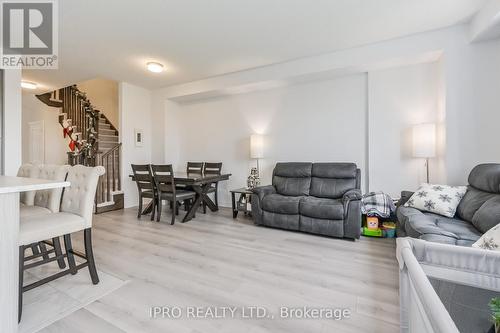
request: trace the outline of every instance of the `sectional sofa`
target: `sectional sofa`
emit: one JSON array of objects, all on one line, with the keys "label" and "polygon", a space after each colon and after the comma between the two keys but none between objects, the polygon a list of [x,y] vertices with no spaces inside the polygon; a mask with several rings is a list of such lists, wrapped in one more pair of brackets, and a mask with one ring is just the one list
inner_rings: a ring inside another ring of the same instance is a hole
[{"label": "sectional sofa", "polygon": [[471,170],[468,179],[469,185],[466,193],[459,203],[455,216],[450,218],[404,206],[406,202],[414,192],[404,191],[397,210],[398,224],[397,229],[398,237],[408,236],[434,242],[466,246],[470,246],[486,232],[500,222],[500,164],[479,164]]}]

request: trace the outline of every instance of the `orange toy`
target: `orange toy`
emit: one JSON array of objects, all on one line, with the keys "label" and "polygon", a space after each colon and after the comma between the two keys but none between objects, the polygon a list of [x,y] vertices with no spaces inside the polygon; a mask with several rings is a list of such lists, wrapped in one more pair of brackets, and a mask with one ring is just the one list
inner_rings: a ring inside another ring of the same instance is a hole
[{"label": "orange toy", "polygon": [[367,228],[371,230],[375,230],[379,228],[379,221],[377,217],[368,217],[366,218],[367,224]]}]

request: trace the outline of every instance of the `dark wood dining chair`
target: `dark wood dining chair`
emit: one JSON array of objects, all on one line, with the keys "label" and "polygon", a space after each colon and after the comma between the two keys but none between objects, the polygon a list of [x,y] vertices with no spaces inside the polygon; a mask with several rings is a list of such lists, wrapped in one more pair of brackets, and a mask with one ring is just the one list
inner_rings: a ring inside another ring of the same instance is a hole
[{"label": "dark wood dining chair", "polygon": [[186,171],[189,174],[201,174],[203,173],[204,163],[202,162],[187,162]]},{"label": "dark wood dining chair", "polygon": [[[204,162],[203,173],[205,176],[216,175],[221,175],[222,167],[222,162],[220,162],[216,163]],[[213,182],[207,192],[208,193],[214,193],[214,202],[218,209],[218,182]],[[207,204],[203,203],[203,212],[205,215],[206,211],[206,205]]]},{"label": "dark wood dining chair", "polygon": [[[202,175],[203,171],[204,163],[202,162],[187,162],[186,167],[186,172],[189,176],[194,174],[198,175]],[[180,184],[176,185],[178,190],[180,189],[185,190],[191,190],[193,189],[189,186],[183,185],[178,185]],[[188,209],[186,203],[184,203],[184,208],[186,212]]]},{"label": "dark wood dining chair", "polygon": [[137,184],[139,199],[138,218],[140,218],[142,214],[143,206],[143,199],[148,198],[152,200],[152,204],[151,221],[153,221],[155,216],[156,196],[155,185],[149,164],[143,165],[138,165],[132,164],[131,166],[136,184]]},{"label": "dark wood dining chair", "polygon": [[165,200],[171,202],[174,209],[172,212],[171,226],[175,223],[175,217],[178,210],[178,203],[183,202],[187,204],[196,197],[196,192],[182,189],[176,189],[174,175],[172,165],[151,165],[152,173],[158,198],[157,205],[157,221],[160,221],[162,209],[162,201]]}]

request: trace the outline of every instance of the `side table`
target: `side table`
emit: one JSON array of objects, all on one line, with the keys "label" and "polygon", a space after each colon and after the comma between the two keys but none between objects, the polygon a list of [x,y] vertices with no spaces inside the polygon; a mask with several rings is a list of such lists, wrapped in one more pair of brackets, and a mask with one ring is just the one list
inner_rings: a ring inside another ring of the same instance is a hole
[{"label": "side table", "polygon": [[[242,211],[246,215],[250,215],[251,213],[251,207],[249,210],[249,206],[251,203],[251,196],[252,192],[250,189],[246,188],[238,188],[240,189],[236,189],[229,191],[231,192],[232,204],[233,218],[237,218],[238,212]],[[239,198],[236,202],[236,195],[239,194]]]}]

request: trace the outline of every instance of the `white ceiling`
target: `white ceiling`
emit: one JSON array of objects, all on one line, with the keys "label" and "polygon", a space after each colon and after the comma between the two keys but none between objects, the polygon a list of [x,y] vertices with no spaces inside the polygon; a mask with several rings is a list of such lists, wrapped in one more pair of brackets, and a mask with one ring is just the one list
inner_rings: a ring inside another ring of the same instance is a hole
[{"label": "white ceiling", "polygon": [[[59,2],[60,19],[59,70],[31,70],[23,72],[23,79],[37,82],[46,90],[97,77],[101,77],[128,82],[149,88],[158,88],[223,74],[362,45],[453,25],[468,20],[484,4],[484,0],[207,0],[65,0]],[[164,63],[167,70],[159,75],[146,71],[145,62],[154,60]]]}]

